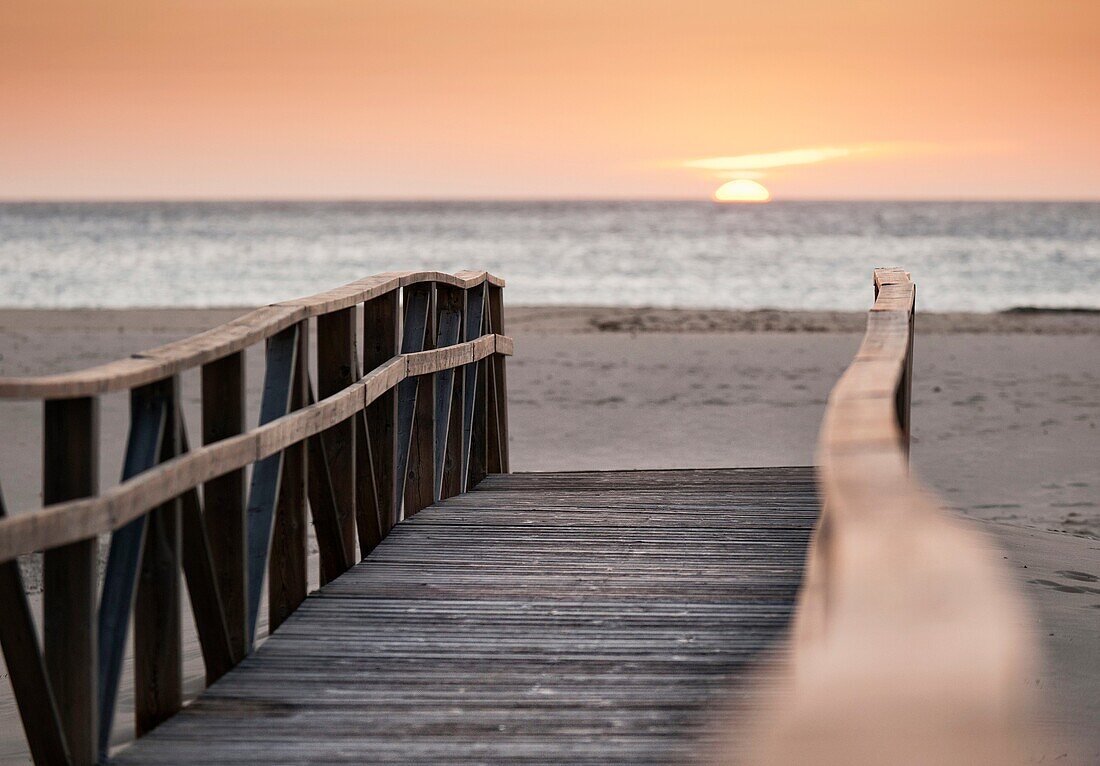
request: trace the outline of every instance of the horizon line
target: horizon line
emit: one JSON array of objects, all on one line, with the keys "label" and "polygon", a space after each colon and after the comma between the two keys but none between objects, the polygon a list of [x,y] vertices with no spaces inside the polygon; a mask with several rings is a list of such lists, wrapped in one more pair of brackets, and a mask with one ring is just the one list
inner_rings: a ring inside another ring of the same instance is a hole
[{"label": "horizon line", "polygon": [[[8,197],[0,195],[0,204],[123,204],[174,203],[448,203],[606,203],[610,202],[633,203],[692,203],[720,205],[724,207],[736,207],[737,203],[719,203],[709,198],[681,196],[672,197],[652,196],[345,196],[255,196],[248,195],[230,196],[157,196],[51,197]],[[753,207],[765,207],[775,203],[828,202],[844,203],[857,202],[871,202],[886,203],[909,202],[1060,203],[1100,203],[1100,195],[1093,197],[1010,197],[965,195],[961,196],[899,196],[895,197],[823,196],[773,197],[769,202]]]}]

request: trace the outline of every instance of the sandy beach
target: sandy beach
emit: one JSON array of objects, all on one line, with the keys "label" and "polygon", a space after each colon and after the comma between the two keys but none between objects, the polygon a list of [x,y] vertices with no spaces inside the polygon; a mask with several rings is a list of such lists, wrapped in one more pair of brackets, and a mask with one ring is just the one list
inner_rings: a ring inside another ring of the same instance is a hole
[{"label": "sandy beach", "polygon": [[[1044,716],[1079,733],[1078,744],[1064,752],[1084,763],[1100,748],[1100,533],[1100,314],[1017,312],[996,314],[918,314],[913,411],[913,468],[952,508],[998,538],[1032,602],[1050,662],[1040,683],[1057,702]],[[812,464],[816,436],[829,390],[853,356],[865,322],[863,313],[514,307],[505,316],[517,350],[508,367],[513,470],[521,471],[576,469],[798,465]],[[24,375],[75,369],[121,357],[208,328],[242,313],[243,309],[210,310],[0,311],[0,375]],[[41,408],[34,403],[0,402],[0,479],[9,509],[17,513],[39,504]],[[102,403],[102,487],[117,481],[127,421],[125,396],[107,396]],[[18,761],[22,738],[8,688],[0,689],[0,758]],[[182,378],[189,429],[197,431],[197,375]],[[261,354],[248,355],[250,403],[255,409],[262,380]]]}]

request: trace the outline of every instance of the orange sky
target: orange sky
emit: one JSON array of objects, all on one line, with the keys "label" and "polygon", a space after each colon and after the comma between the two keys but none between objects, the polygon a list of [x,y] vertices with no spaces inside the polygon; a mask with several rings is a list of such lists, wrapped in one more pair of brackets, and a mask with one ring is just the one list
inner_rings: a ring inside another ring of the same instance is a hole
[{"label": "orange sky", "polygon": [[761,180],[777,198],[896,198],[931,197],[1100,198],[1100,3],[1093,0],[766,0],[474,0],[3,0],[0,4],[0,197],[628,197],[705,198],[727,178],[716,171],[683,166],[689,160],[817,147],[889,147],[816,164],[769,168]]}]

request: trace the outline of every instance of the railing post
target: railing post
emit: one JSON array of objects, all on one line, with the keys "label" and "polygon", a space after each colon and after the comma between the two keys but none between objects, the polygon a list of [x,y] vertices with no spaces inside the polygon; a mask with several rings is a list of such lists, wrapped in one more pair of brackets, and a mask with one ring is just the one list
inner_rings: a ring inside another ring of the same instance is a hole
[{"label": "railing post", "polygon": [[[491,473],[510,473],[506,375],[505,356],[495,353],[490,360],[491,377],[489,422],[488,424],[489,454],[487,470]],[[489,332],[504,335],[503,287],[488,284]]]},{"label": "railing post", "polygon": [[[71,762],[56,702],[46,670],[32,613],[17,558],[0,563],[0,608],[4,617],[0,621],[0,645],[32,759],[37,764],[66,764]],[[0,490],[0,520],[7,517],[3,494]]]},{"label": "railing post", "polygon": [[[396,491],[397,419],[397,390],[389,390],[366,408],[366,434],[369,441],[377,496],[379,533],[383,538],[398,520],[399,502]],[[379,297],[366,301],[363,306],[364,344],[363,358],[364,372],[368,373],[398,354],[400,332],[399,291],[395,289]]]},{"label": "railing post", "polygon": [[[403,517],[407,518],[433,502],[434,486],[434,404],[434,389],[429,375],[405,379],[398,385],[398,462],[397,479],[400,497],[403,501]],[[435,339],[434,324],[434,283],[421,282],[404,289],[405,314],[401,353],[415,353],[432,348]]]},{"label": "railing post", "polygon": [[904,439],[904,449],[906,457],[909,458],[911,442],[911,413],[915,328],[916,298],[914,285],[913,290],[913,303],[908,316],[908,336],[904,375],[901,384],[901,392],[902,398],[899,416]]},{"label": "railing post", "polygon": [[[307,561],[308,561],[306,503],[307,484],[306,443],[302,441],[287,447],[284,451],[272,539],[268,572],[269,633],[274,632],[306,597],[308,584]],[[308,319],[299,323],[289,411],[299,409],[306,405],[308,381],[308,350],[309,336]]]},{"label": "railing post", "polygon": [[[346,561],[354,563],[356,550],[357,468],[355,428],[355,418],[349,418],[322,433],[328,472],[336,504]],[[354,383],[358,362],[356,347],[355,306],[318,316],[317,321],[317,399],[325,399]]]},{"label": "railing post", "polygon": [[[44,649],[45,661],[72,761],[77,766],[96,763],[98,726],[96,623],[97,559],[97,541],[92,538],[45,551],[43,569]],[[47,400],[44,406],[43,501],[46,505],[96,494],[98,482],[98,401],[92,397],[66,400]]]},{"label": "railing post", "polygon": [[[464,368],[451,368],[435,374],[435,443],[434,447],[435,481],[435,500],[458,495],[462,490],[463,404]],[[437,287],[437,347],[453,346],[461,341],[463,320],[465,313],[465,290],[440,283]]]},{"label": "railing post", "polygon": [[[488,472],[489,461],[490,383],[491,358],[485,358],[475,363],[476,371],[473,377],[472,395],[468,393],[468,402],[472,412],[469,442],[469,449],[466,482],[466,491],[470,490],[484,479]],[[477,337],[487,328],[489,323],[487,310],[483,312],[480,325],[473,337]]]},{"label": "railing post", "polygon": [[[176,713],[182,706],[182,672],[180,580],[181,550],[180,502],[174,499],[148,513],[134,608],[134,674],[136,735],[140,737]],[[179,400],[178,379],[169,379],[163,383],[168,389],[166,417],[158,462],[169,460],[180,453]]]},{"label": "railing post", "polygon": [[[280,573],[269,577],[271,587],[283,588],[285,574],[282,570],[284,551],[273,544],[277,509],[282,498],[281,489],[286,459],[294,455],[293,450],[285,449],[255,462],[251,472],[247,506],[248,583],[248,647],[250,651],[257,631],[265,572],[278,566]],[[300,372],[305,368],[298,365],[302,331],[306,322],[299,322],[268,338],[265,350],[265,372],[259,419],[261,425],[277,420],[293,408],[296,394],[301,399]]]},{"label": "railing post", "polygon": [[[208,482],[203,487],[206,526],[232,649],[238,659],[247,653],[248,643],[247,592],[247,525],[244,469],[237,469]],[[245,373],[243,352],[238,352],[202,366],[202,444],[208,444],[243,433],[245,426]]]}]

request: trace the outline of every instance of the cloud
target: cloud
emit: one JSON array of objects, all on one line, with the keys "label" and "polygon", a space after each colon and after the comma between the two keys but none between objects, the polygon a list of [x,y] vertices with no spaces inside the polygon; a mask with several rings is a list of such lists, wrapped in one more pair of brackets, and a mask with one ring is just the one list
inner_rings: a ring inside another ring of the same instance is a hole
[{"label": "cloud", "polygon": [[898,154],[919,150],[921,146],[917,144],[898,142],[879,142],[837,146],[804,147],[771,152],[702,158],[684,161],[681,166],[691,168],[720,172],[724,175],[737,173],[743,177],[761,177],[763,170],[811,164],[860,156]]}]

